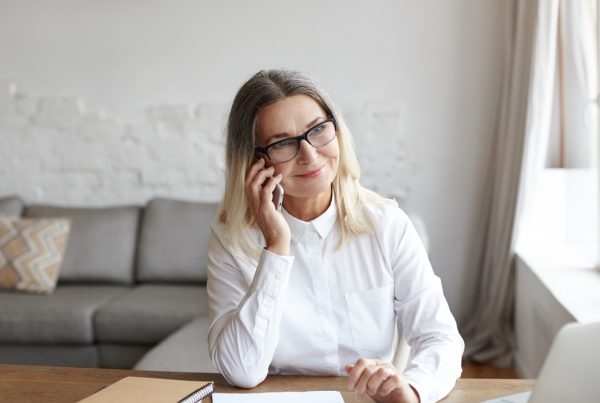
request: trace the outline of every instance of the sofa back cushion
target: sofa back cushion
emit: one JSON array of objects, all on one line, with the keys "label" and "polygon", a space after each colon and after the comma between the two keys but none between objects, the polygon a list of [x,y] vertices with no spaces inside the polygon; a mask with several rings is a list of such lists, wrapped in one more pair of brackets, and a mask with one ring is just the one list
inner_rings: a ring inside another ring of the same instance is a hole
[{"label": "sofa back cushion", "polygon": [[14,217],[20,217],[22,213],[23,207],[23,203],[21,199],[15,196],[11,196],[5,197],[0,198],[0,215],[4,215]]},{"label": "sofa back cushion", "polygon": [[140,209],[136,207],[80,208],[73,208],[38,205],[26,207],[25,216],[30,217],[67,217],[71,219],[71,231],[63,265],[60,272],[59,282],[100,282],[129,284],[133,283],[134,275],[133,271]]},{"label": "sofa back cushion", "polygon": [[141,225],[138,261],[137,280],[143,282],[167,281],[171,282],[205,282],[207,274],[206,268],[207,248],[210,232],[210,226],[217,213],[218,203],[191,202],[163,199],[154,199],[149,202],[145,210]]}]

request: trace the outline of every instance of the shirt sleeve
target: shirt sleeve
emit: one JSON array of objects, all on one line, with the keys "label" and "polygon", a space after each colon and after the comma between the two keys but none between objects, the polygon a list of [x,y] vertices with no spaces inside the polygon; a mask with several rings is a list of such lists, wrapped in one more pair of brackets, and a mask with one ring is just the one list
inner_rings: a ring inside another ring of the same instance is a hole
[{"label": "shirt sleeve", "polygon": [[462,371],[461,366],[464,343],[458,331],[456,323],[443,293],[440,279],[434,274],[425,249],[414,227],[404,212],[400,209],[388,239],[393,241],[391,263],[394,276],[395,288],[394,307],[405,338],[411,349],[411,357],[404,372],[406,379],[418,391],[422,403],[435,402],[446,396],[453,388]]},{"label": "shirt sleeve", "polygon": [[282,256],[263,250],[256,267],[246,267],[232,256],[215,233],[213,228],[208,249],[208,279],[207,283],[210,326],[208,340],[210,357],[215,365],[230,384],[247,388],[254,387],[265,379],[278,342],[279,329],[292,265],[294,260],[293,256]]}]

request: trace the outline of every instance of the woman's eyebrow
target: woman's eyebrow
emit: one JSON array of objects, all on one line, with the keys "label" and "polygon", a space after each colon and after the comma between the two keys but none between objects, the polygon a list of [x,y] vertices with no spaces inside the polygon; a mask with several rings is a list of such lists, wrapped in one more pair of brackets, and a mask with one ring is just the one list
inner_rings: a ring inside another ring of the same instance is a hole
[{"label": "woman's eyebrow", "polygon": [[307,130],[311,128],[313,126],[321,119],[326,119],[320,116],[318,117],[317,117],[307,124],[305,127]]},{"label": "woman's eyebrow", "polygon": [[[284,133],[280,133],[270,136],[267,141],[270,142],[274,139],[282,139],[291,137],[295,137],[285,132]],[[320,119],[325,119],[324,117],[320,116],[314,119],[308,123],[306,124],[305,129],[307,130],[314,126]]]}]

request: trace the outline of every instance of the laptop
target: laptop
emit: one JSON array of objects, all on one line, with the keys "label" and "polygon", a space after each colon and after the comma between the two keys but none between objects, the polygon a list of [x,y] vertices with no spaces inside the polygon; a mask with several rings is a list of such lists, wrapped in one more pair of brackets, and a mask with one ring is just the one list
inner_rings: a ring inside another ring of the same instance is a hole
[{"label": "laptop", "polygon": [[545,360],[536,383],[532,391],[490,400],[483,403],[578,403],[600,403],[600,322],[582,324],[572,323],[562,327],[556,336]]}]

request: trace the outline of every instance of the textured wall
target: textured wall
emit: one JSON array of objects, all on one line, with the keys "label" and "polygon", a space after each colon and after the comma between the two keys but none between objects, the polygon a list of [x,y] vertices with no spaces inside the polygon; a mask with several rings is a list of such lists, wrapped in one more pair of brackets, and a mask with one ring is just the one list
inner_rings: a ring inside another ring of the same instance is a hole
[{"label": "textured wall", "polygon": [[19,89],[15,83],[3,82],[0,109],[0,134],[2,141],[0,152],[0,178],[3,194],[14,193],[31,202],[88,205],[142,203],[151,196],[159,195],[192,199],[217,200],[223,187],[223,154],[221,144],[221,135],[224,123],[225,107],[205,104],[191,105],[162,105],[146,109],[146,119],[137,123],[130,123],[86,107],[85,101],[77,98],[40,97]]},{"label": "textured wall", "polygon": [[[158,105],[146,108],[144,119],[134,122],[128,122],[87,105],[83,98],[40,96],[20,88],[17,83],[6,80],[0,83],[0,137],[2,141],[0,152],[0,172],[1,194],[16,194],[30,202],[82,205],[139,204],[154,196],[162,196],[195,200],[220,200],[224,187],[224,129],[229,105],[210,104],[206,103]],[[348,112],[348,123],[360,133],[355,140],[362,164],[365,185],[404,202],[409,188],[395,185],[406,167],[405,148],[400,131],[401,115],[398,103],[379,104],[371,102]],[[376,158],[385,154],[387,158]]]}]

